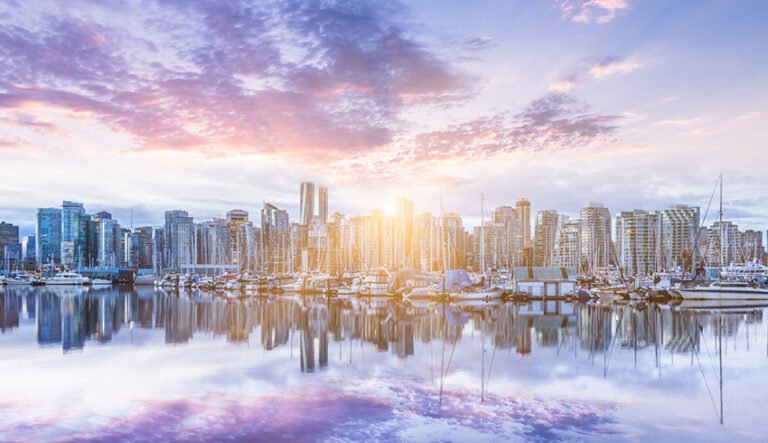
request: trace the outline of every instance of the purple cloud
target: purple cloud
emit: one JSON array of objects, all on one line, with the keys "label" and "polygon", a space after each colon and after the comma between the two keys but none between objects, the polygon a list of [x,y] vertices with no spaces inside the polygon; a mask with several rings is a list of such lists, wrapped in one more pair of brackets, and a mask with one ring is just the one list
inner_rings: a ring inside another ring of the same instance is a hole
[{"label": "purple cloud", "polygon": [[240,152],[293,154],[305,158],[331,158],[374,150],[392,142],[404,105],[466,98],[467,78],[408,34],[401,24],[404,8],[400,4],[304,2],[253,5],[237,2],[161,2],[154,5],[161,13],[143,16],[145,26],[157,35],[151,41],[128,27],[60,14],[41,17],[40,29],[29,29],[8,23],[0,23],[0,74],[0,107],[18,109],[33,104],[59,107],[70,111],[85,112],[118,131],[135,135],[139,149],[195,150],[213,154]]},{"label": "purple cloud", "polygon": [[481,118],[465,123],[452,126],[444,130],[419,134],[414,138],[413,159],[425,161],[456,158],[471,158],[521,150],[576,148],[599,142],[612,141],[620,116],[608,114],[590,113],[587,105],[566,94],[558,93],[551,93],[530,103],[520,112],[512,116],[504,114]]}]

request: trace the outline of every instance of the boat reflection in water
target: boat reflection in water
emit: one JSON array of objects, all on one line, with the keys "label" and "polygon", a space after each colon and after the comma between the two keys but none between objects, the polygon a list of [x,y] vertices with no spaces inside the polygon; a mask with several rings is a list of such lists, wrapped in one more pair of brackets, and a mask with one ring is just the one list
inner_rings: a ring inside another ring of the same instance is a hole
[{"label": "boat reflection in water", "polygon": [[[17,366],[30,356],[46,357],[51,372],[39,369],[40,377],[56,377],[56,364],[71,369],[85,378],[58,382],[86,390],[93,365],[98,366],[105,344],[130,370],[99,373],[132,399],[137,388],[126,380],[161,377],[156,387],[140,389],[144,397],[133,400],[139,410],[167,398],[198,398],[199,416],[224,414],[221,398],[233,398],[227,405],[250,404],[255,414],[263,414],[267,403],[291,407],[293,401],[324,408],[347,408],[338,416],[326,411],[322,423],[296,417],[286,440],[320,440],[336,436],[390,440],[582,439],[587,438],[622,439],[628,436],[660,436],[704,440],[736,430],[765,438],[758,413],[749,405],[764,400],[768,345],[764,306],[713,309],[681,305],[545,302],[512,303],[471,301],[447,304],[371,297],[342,299],[295,295],[233,299],[195,292],[167,293],[155,288],[5,287],[0,296],[0,370],[17,374],[17,378],[32,377]],[[0,440],[76,438],[78,427],[94,426],[86,412],[74,423],[62,423],[58,434],[7,434],[25,425],[28,415],[9,413],[10,425],[0,425]],[[31,408],[72,401],[62,393],[26,392],[9,381],[0,383],[11,402],[16,394]],[[245,438],[283,435],[261,416],[253,423],[239,422],[237,434]],[[192,405],[175,410],[179,427],[194,426]],[[133,413],[116,404],[101,413],[117,418]],[[132,438],[104,427],[94,439]],[[173,439],[178,437],[147,427],[145,438]],[[724,380],[726,403],[723,412],[717,387]],[[726,353],[721,372],[715,371],[718,354]],[[152,350],[152,357],[139,357],[136,349]],[[217,393],[216,401],[200,399],[203,394]],[[320,434],[307,437],[308,427]],[[235,430],[221,429],[220,438]],[[439,434],[458,427],[457,434]],[[724,415],[726,426],[719,426],[720,415]],[[49,353],[59,347],[65,355]],[[247,388],[260,380],[259,388]],[[692,426],[701,431],[690,435]]]}]

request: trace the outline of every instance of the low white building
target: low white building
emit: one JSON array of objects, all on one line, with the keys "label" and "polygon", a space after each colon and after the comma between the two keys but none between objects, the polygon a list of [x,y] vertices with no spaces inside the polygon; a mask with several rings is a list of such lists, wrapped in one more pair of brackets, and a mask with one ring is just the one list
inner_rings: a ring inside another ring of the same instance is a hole
[{"label": "low white building", "polygon": [[575,268],[553,267],[515,267],[516,290],[515,294],[525,294],[532,297],[539,297],[543,298],[552,297],[560,297],[568,295],[572,295],[576,293],[577,276]]}]

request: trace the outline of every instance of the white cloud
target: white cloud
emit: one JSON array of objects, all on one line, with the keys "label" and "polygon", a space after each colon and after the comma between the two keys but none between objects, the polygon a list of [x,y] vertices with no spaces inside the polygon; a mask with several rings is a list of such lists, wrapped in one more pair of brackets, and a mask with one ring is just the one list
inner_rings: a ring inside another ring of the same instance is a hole
[{"label": "white cloud", "polygon": [[560,80],[562,81],[557,81],[553,83],[548,87],[549,91],[563,93],[568,92],[574,89],[576,85],[575,81],[567,80]]},{"label": "white cloud", "polygon": [[589,69],[589,73],[592,77],[597,78],[619,74],[624,74],[632,72],[643,66],[637,59],[626,59],[624,60],[610,60],[598,63]]},{"label": "white cloud", "polygon": [[697,123],[701,118],[679,118],[677,119],[668,119],[655,122],[654,125],[667,126],[688,126]]},{"label": "white cloud", "polygon": [[559,5],[564,19],[580,23],[588,23],[592,22],[601,23],[608,23],[614,19],[617,11],[630,9],[627,0],[560,0]]}]

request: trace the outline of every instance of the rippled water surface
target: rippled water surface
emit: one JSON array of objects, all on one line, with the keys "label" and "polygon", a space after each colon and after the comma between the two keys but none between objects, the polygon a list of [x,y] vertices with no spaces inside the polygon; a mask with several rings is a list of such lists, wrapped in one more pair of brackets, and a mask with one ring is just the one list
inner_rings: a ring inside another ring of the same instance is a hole
[{"label": "rippled water surface", "polygon": [[227,298],[201,293],[168,294],[149,288],[5,288],[0,293],[0,441],[153,441],[157,440],[220,441],[226,438],[273,441],[555,441],[559,440],[768,441],[764,415],[768,404],[768,331],[763,307],[749,307],[720,311],[663,305],[544,302],[467,305],[401,302],[385,299],[327,300],[319,297]]}]

